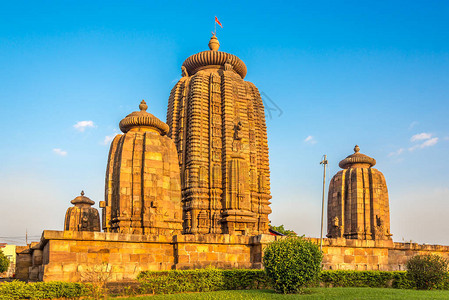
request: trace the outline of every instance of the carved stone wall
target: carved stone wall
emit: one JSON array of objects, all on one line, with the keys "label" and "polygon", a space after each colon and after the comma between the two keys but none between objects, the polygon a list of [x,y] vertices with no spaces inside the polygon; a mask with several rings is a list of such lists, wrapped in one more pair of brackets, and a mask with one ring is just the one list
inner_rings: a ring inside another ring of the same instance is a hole
[{"label": "carved stone wall", "polygon": [[359,153],[359,149],[357,145],[354,154],[341,161],[339,166],[345,169],[338,172],[332,179],[329,186],[328,205],[328,232],[327,237],[334,238],[338,238],[343,237],[349,239],[378,240],[391,239],[390,228],[389,203],[387,186],[383,173],[371,167],[377,162],[374,159]]},{"label": "carved stone wall", "polygon": [[212,50],[202,52],[189,57],[184,63],[182,69],[183,76],[171,91],[168,105],[167,120],[170,130],[168,134],[174,141],[177,148],[182,177],[183,229],[185,234],[223,233],[243,235],[252,235],[268,232],[268,214],[272,212],[269,206],[271,197],[267,137],[263,103],[258,90],[252,83],[243,80],[246,73],[246,65],[237,57],[227,53]]},{"label": "carved stone wall", "polygon": [[170,235],[180,233],[182,228],[181,187],[178,158],[176,148],[172,140],[165,135],[168,130],[168,126],[146,111],[147,107],[144,101],[140,105],[142,111],[132,113],[120,122],[120,127],[124,134],[116,136],[111,144],[106,175],[105,201],[99,204],[103,207],[103,229],[107,232],[113,232],[143,234],[166,234]]}]

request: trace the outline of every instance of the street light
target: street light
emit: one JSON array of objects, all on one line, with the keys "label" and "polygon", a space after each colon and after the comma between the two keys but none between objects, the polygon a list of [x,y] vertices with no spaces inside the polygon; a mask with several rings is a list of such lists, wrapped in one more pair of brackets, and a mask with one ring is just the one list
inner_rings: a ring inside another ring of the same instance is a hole
[{"label": "street light", "polygon": [[322,202],[321,221],[321,226],[320,245],[320,250],[322,251],[323,232],[324,214],[324,208],[325,194],[326,176],[326,167],[328,163],[327,159],[327,155],[323,155],[323,160],[319,163],[322,164],[324,168],[323,183]]}]

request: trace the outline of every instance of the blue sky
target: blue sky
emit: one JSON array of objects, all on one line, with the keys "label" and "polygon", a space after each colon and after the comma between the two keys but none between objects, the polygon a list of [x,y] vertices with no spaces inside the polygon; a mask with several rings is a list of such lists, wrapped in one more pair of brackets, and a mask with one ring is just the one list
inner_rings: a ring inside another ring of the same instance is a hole
[{"label": "blue sky", "polygon": [[119,132],[118,123],[124,116],[137,109],[141,98],[147,101],[150,112],[165,121],[167,102],[170,90],[181,74],[180,66],[188,56],[207,49],[215,14],[224,26],[216,31],[222,50],[237,55],[246,63],[248,70],[247,80],[253,82],[265,96],[265,103],[276,110],[267,119],[270,153],[273,212],[270,217],[274,225],[282,224],[305,236],[319,236],[322,169],[319,163],[323,154],[328,154],[330,179],[339,169],[338,162],[351,153],[357,143],[362,152],[377,159],[377,167],[386,177],[390,195],[391,230],[394,240],[449,244],[447,214],[449,210],[449,163],[447,157],[449,142],[449,4],[445,1],[259,1],[255,2],[231,1],[160,2],[138,1],[2,1],[0,5],[0,102],[1,106],[0,157],[0,201],[3,213],[0,219],[0,240],[20,242],[26,230],[35,240],[44,229],[62,230],[65,210],[82,189],[97,203],[104,198],[104,179],[110,138]]}]

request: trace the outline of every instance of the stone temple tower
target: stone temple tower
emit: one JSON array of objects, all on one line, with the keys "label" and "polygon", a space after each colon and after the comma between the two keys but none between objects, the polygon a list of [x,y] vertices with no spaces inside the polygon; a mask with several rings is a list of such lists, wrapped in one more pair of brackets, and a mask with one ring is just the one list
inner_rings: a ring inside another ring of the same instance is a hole
[{"label": "stone temple tower", "polygon": [[360,149],[356,144],[354,149],[355,153],[342,160],[339,165],[343,170],[338,172],[332,179],[329,186],[328,203],[328,232],[327,237],[332,238],[336,238],[343,237],[349,239],[380,240],[391,239],[390,228],[389,203],[387,185],[384,177],[382,173],[376,169],[372,168],[376,163],[376,160],[363,154],[359,153]]},{"label": "stone temple tower", "polygon": [[132,113],[127,116],[120,122],[119,127],[124,134],[117,135],[111,143],[106,174],[105,200],[99,204],[103,209],[103,230],[109,232],[169,235],[182,233],[181,185],[178,158],[175,145],[171,139],[166,136],[169,129],[165,123],[146,111],[148,107],[143,100],[139,106],[140,110]]},{"label": "stone temple tower", "polygon": [[177,147],[182,179],[183,228],[185,234],[208,233],[221,233],[243,235],[250,235],[268,232],[268,216],[271,212],[269,206],[271,197],[267,137],[264,108],[258,89],[251,83],[244,80],[247,70],[245,64],[235,55],[218,51],[220,45],[216,37],[212,36],[209,45],[210,50],[201,52],[188,57],[182,65],[182,77],[172,90],[168,102],[167,122],[170,127],[168,135],[173,139]]},{"label": "stone temple tower", "polygon": [[100,231],[100,219],[99,215],[98,210],[91,206],[96,203],[89,198],[84,196],[84,191],[82,191],[80,196],[77,197],[70,202],[75,205],[68,208],[66,213],[64,225],[64,231]]}]

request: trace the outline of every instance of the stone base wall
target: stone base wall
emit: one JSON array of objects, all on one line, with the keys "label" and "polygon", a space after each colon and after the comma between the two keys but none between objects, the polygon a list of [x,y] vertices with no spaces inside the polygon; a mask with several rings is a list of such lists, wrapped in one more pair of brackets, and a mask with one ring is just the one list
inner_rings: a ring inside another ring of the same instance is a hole
[{"label": "stone base wall", "polygon": [[[165,236],[91,232],[57,231],[44,231],[40,243],[17,254],[23,263],[17,269],[18,279],[28,281],[52,281],[56,280],[67,281],[89,281],[96,276],[108,276],[110,281],[117,281],[135,279],[140,272],[146,270],[159,270],[204,268],[210,266],[220,268],[261,268],[262,236],[249,237],[245,236],[235,236],[222,234]],[[277,239],[273,236],[264,235],[267,242]]]},{"label": "stone base wall", "polygon": [[[103,277],[107,276],[109,281],[133,280],[141,271],[150,270],[188,269],[203,268],[210,266],[218,268],[262,268],[262,256],[264,247],[269,243],[282,237],[268,235],[246,236],[237,236],[220,234],[163,236],[92,232],[52,231],[44,231],[40,242],[17,253],[17,262],[16,277],[21,280],[30,281],[92,281],[99,276]],[[438,254],[449,259],[449,246],[429,245],[422,245],[411,243],[395,243],[391,241],[348,240],[342,239],[323,239],[323,269],[360,270],[405,270],[405,264],[408,259],[417,254]],[[319,244],[319,239],[310,238],[314,243]]]},{"label": "stone base wall", "polygon": [[[396,243],[391,240],[354,240],[339,238],[337,239],[323,239],[323,268],[330,270],[368,270],[397,271],[406,270],[406,262],[412,257],[419,254],[437,254],[449,260],[449,246],[433,245],[425,245],[414,243]],[[319,245],[319,239],[315,238],[309,239]]]}]

